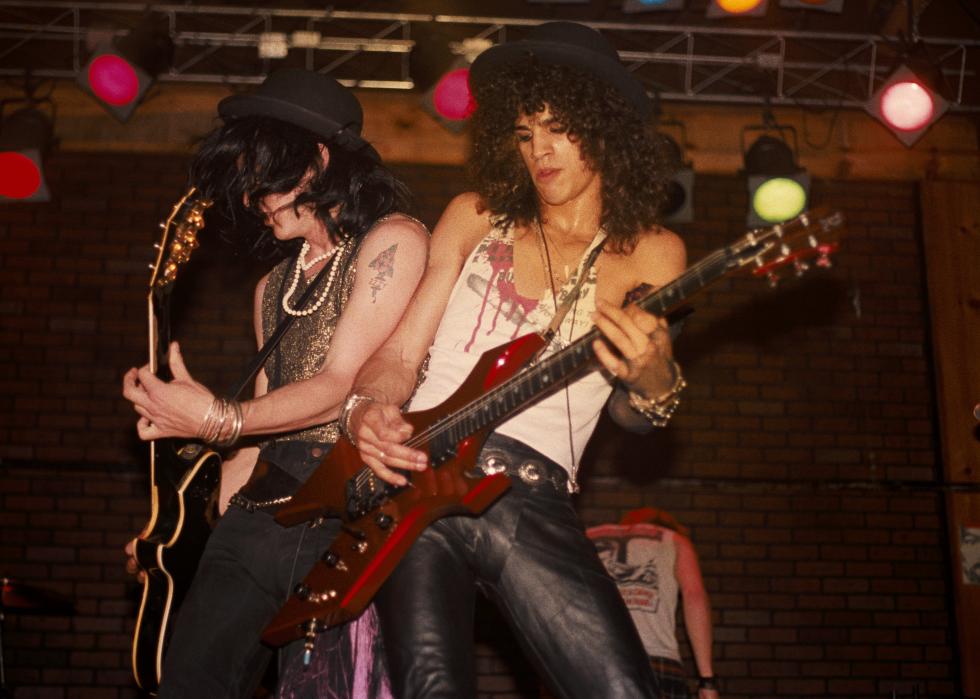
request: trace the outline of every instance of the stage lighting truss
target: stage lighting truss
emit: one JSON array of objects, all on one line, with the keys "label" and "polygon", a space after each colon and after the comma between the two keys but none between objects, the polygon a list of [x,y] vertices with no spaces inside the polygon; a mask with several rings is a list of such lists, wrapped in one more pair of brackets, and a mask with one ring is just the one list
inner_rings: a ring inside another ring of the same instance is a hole
[{"label": "stage lighting truss", "polygon": [[[363,88],[408,89],[414,88],[408,57],[414,45],[413,28],[434,24],[452,40],[480,37],[496,42],[519,38],[541,20],[493,17],[340,11],[251,6],[214,6],[195,4],[151,4],[151,12],[165,17],[176,51],[173,66],[157,78],[161,82],[194,82],[230,84],[258,84],[272,67],[303,66],[329,74],[348,85]],[[861,108],[895,63],[897,38],[845,33],[739,28],[734,19],[692,26],[631,22],[590,22],[610,39],[631,71],[663,101],[696,101],[736,104]],[[37,77],[74,78],[82,65],[85,41],[90,32],[110,26],[115,34],[125,34],[148,11],[146,3],[37,0],[0,0],[0,76],[21,76],[28,72]],[[950,112],[980,112],[980,90],[966,88],[976,81],[975,58],[980,40],[920,37],[953,89]],[[288,38],[285,58],[257,58],[262,35],[280,34],[267,48],[282,53],[282,34]],[[303,32],[303,41],[294,41],[295,32]]]}]

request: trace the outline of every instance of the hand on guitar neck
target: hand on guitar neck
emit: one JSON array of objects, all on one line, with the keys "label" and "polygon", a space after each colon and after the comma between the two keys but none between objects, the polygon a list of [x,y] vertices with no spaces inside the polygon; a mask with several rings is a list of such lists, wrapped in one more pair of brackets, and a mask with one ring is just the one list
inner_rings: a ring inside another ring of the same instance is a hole
[{"label": "hand on guitar neck", "polygon": [[179,346],[175,341],[169,346],[168,359],[173,380],[168,382],[158,378],[147,364],[138,369],[132,368],[125,375],[123,381],[123,396],[132,402],[134,409],[140,416],[137,426],[139,437],[145,441],[169,438],[192,438],[196,437],[215,398],[214,394],[191,376],[185,365]]}]

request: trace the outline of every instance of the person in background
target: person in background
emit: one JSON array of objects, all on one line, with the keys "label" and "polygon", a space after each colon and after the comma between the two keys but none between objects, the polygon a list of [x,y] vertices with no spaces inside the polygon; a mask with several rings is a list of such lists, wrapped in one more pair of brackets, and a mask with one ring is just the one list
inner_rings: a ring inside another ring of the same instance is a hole
[{"label": "person in background", "polygon": [[698,699],[719,699],[719,690],[712,664],[712,627],[710,603],[704,586],[697,555],[685,529],[671,514],[649,507],[643,507],[626,513],[619,524],[607,524],[589,528],[586,533],[592,539],[607,570],[615,581],[635,623],[659,682],[662,699],[688,699],[690,695],[675,632],[676,607],[680,596],[685,627],[691,644],[698,675]]}]

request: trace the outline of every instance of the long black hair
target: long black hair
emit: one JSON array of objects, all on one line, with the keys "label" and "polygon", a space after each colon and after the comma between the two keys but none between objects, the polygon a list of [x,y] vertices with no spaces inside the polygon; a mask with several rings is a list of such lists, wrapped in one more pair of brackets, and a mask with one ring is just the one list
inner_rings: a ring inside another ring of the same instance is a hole
[{"label": "long black hair", "polygon": [[[229,222],[225,235],[234,242],[240,242],[253,254],[268,256],[287,251],[272,233],[259,206],[265,196],[291,192],[305,182],[305,186],[293,203],[294,210],[309,205],[336,241],[363,236],[379,218],[394,211],[407,209],[410,200],[407,188],[365,149],[355,151],[303,128],[273,118],[250,116],[229,120],[206,136],[190,166],[190,182],[206,197],[213,200],[218,210]],[[320,146],[327,147],[329,163],[324,168]]]}]

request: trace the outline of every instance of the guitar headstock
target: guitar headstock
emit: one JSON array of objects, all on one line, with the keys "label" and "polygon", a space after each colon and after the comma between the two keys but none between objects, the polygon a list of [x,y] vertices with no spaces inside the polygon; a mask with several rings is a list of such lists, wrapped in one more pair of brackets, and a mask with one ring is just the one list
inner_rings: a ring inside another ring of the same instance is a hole
[{"label": "guitar headstock", "polygon": [[824,207],[806,212],[791,220],[768,228],[752,230],[732,247],[733,258],[738,266],[753,264],[752,275],[766,278],[771,287],[777,286],[780,272],[783,268],[791,268],[796,276],[801,276],[812,266],[827,268],[832,265],[831,257],[839,248],[839,239],[843,232],[844,218],[840,211],[830,211]]},{"label": "guitar headstock", "polygon": [[166,287],[173,283],[181,266],[189,261],[192,253],[199,246],[197,234],[204,226],[204,213],[212,205],[212,201],[195,196],[197,189],[191,188],[175,205],[166,221],[161,223],[162,235],[160,241],[154,245],[158,252],[155,262],[151,266],[150,290]]}]

